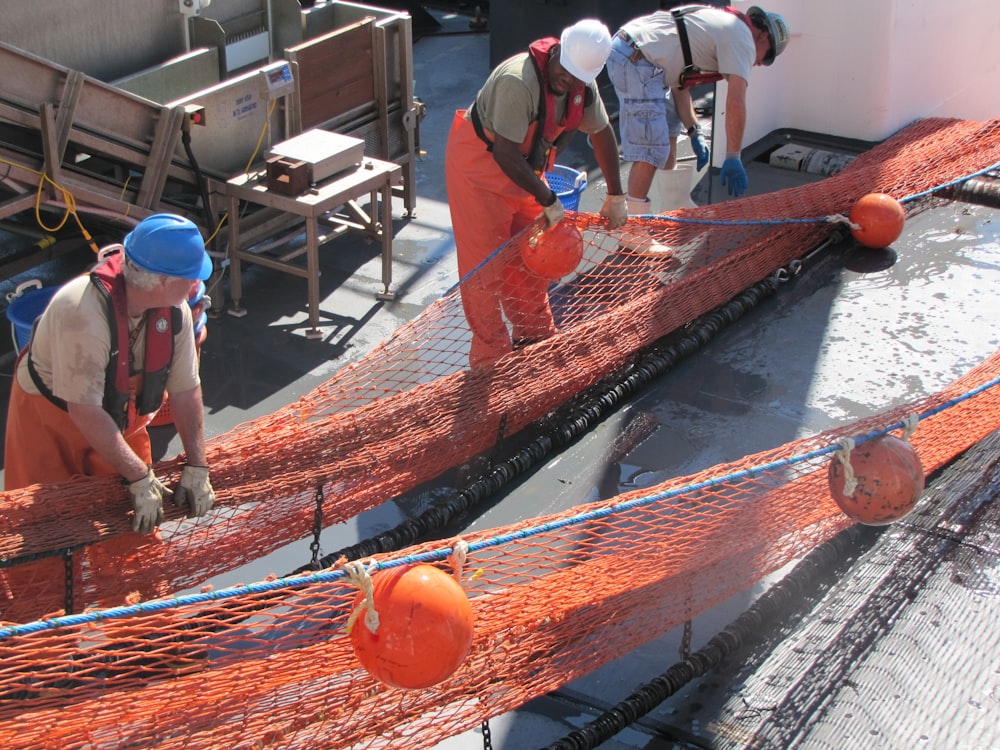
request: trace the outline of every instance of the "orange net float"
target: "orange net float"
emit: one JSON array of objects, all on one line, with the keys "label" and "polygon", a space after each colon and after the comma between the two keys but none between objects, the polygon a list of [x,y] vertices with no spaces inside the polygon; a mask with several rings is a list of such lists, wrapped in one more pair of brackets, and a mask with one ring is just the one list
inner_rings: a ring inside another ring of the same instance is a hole
[{"label": "orange net float", "polygon": [[574,224],[564,220],[552,227],[536,234],[522,246],[522,260],[529,271],[538,276],[551,280],[558,280],[573,272],[583,258],[584,243],[582,235]]},{"label": "orange net float", "polygon": [[[371,602],[377,615],[377,626],[372,630],[366,615],[350,627],[350,638],[357,659],[372,676],[390,686],[407,689],[425,688],[445,680],[459,668],[468,655],[472,645],[474,618],[471,605],[462,587],[452,576],[427,563],[385,570],[372,579]],[[364,588],[354,600],[354,615],[358,614],[366,597]]]},{"label": "orange net float", "polygon": [[849,451],[850,474],[846,469],[843,454],[839,454],[830,462],[828,478],[831,495],[844,514],[863,524],[876,526],[887,525],[904,518],[915,506],[924,489],[925,473],[919,456],[910,442],[890,435],[884,435],[859,445]]},{"label": "orange net float", "polygon": [[858,242],[867,248],[878,249],[887,247],[899,237],[902,232],[905,220],[905,212],[899,201],[885,193],[870,193],[860,198],[851,209],[849,217],[852,224],[851,233]]}]

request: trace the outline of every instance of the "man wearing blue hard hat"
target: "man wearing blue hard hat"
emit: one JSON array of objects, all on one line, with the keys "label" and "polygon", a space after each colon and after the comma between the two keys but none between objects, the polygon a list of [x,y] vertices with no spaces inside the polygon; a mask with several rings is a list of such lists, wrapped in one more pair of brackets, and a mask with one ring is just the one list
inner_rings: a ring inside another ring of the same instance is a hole
[{"label": "man wearing blue hard hat", "polygon": [[[76,475],[119,473],[127,484],[133,507],[132,529],[149,534],[162,520],[165,497],[187,510],[188,517],[204,516],[215,502],[206,459],[203,406],[194,330],[188,299],[193,284],[212,275],[212,262],[196,224],[174,214],[156,214],[141,221],[125,238],[123,246],[106,248],[106,259],[86,275],[71,280],[58,290],[35,324],[29,343],[19,355],[11,391],[5,443],[5,490],[66,480]],[[148,427],[167,394],[186,460],[177,486],[172,493],[154,476]]]}]

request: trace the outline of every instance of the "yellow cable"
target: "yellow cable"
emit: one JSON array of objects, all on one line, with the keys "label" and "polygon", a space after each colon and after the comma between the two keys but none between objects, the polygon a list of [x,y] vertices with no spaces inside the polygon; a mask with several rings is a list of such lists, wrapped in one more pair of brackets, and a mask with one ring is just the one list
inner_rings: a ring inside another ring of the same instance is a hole
[{"label": "yellow cable", "polygon": [[[75,197],[70,191],[49,178],[45,173],[5,159],[0,158],[0,163],[26,170],[39,176],[35,204],[35,218],[39,227],[50,233],[55,233],[64,227],[71,215],[74,219],[81,233],[95,254],[99,254],[99,249],[77,213]],[[43,221],[41,215],[42,196],[46,181],[62,194],[66,207],[62,220],[54,227],[48,227]],[[270,120],[277,103],[276,98],[271,103],[257,142],[246,166],[244,172],[249,173],[250,168],[255,161],[270,127]],[[206,244],[216,237],[229,217],[228,212],[222,216],[206,243]],[[127,189],[128,179],[122,189],[122,200]],[[122,214],[123,219],[128,218],[129,210]]]},{"label": "yellow cable", "polygon": [[[44,172],[4,159],[0,158],[0,162],[33,173],[39,177],[34,208],[36,222],[41,229],[52,234],[63,228],[70,217],[74,219],[81,233],[95,254],[99,253],[99,249],[77,213],[75,196],[67,189],[60,185],[50,178]],[[62,196],[66,206],[62,220],[54,227],[50,227],[43,221],[41,213],[42,198],[46,182],[50,183]]]},{"label": "yellow cable", "polygon": [[[275,98],[271,103],[257,142],[251,155],[244,169],[244,174],[249,174],[250,168],[254,163],[263,143],[265,136],[269,132],[270,120],[277,103]],[[214,230],[206,240],[206,244],[212,241],[219,233],[229,217],[228,211],[221,218]]]},{"label": "yellow cable", "polygon": [[270,120],[277,103],[277,98],[271,102],[260,136],[249,160],[243,172],[249,174],[250,167],[254,164],[266,134],[269,132]]}]

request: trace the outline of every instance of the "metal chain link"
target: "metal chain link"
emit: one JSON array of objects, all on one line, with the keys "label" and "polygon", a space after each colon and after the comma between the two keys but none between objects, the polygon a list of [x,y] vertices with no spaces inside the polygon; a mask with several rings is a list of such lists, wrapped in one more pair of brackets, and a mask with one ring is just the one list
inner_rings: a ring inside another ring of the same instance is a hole
[{"label": "metal chain link", "polygon": [[64,604],[66,615],[74,614],[74,585],[73,562],[73,549],[66,549],[63,551],[64,571],[65,600]]},{"label": "metal chain link", "polygon": [[691,619],[684,622],[684,628],[681,641],[680,648],[679,648],[681,659],[688,659],[691,653],[691,643],[693,630]]},{"label": "metal chain link", "polygon": [[312,554],[311,566],[313,570],[319,570],[321,566],[320,558],[321,558],[320,536],[323,528],[323,513],[322,509],[324,496],[322,483],[317,488],[315,499],[316,501],[316,507],[314,512],[313,533],[313,540],[310,547]]},{"label": "metal chain link", "polygon": [[485,750],[493,750],[491,735],[491,732],[488,720],[482,722],[483,746]]}]

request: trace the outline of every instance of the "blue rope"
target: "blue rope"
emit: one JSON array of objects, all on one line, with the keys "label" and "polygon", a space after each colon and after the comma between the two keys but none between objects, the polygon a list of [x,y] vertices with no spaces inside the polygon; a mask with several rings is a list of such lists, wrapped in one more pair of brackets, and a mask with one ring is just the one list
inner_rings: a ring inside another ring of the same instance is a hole
[{"label": "blue rope", "polygon": [[1000,161],[990,166],[968,175],[919,193],[899,199],[901,204],[907,202],[930,195],[941,190],[949,188],[992,171],[996,169],[1000,168]]},{"label": "blue rope", "polygon": [[708,226],[755,226],[820,223],[828,223],[840,220],[836,217],[806,218],[772,219],[738,220],[720,220],[700,219],[652,214],[642,214],[630,218],[661,219],[677,223],[700,224]]}]

